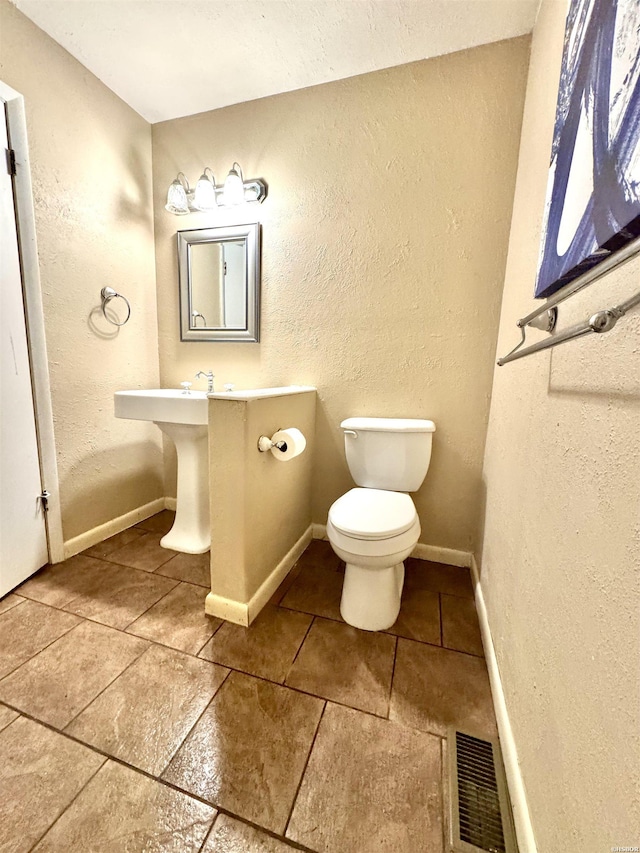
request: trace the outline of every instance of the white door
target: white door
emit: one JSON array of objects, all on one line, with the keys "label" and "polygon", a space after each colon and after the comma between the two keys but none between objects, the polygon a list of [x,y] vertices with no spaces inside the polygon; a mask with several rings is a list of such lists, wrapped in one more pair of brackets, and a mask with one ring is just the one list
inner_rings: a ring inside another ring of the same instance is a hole
[{"label": "white door", "polygon": [[47,562],[48,554],[44,513],[40,496],[42,489],[27,337],[12,181],[9,169],[5,167],[5,155],[8,147],[5,112],[3,106],[0,121],[0,229],[0,596],[6,594]]}]

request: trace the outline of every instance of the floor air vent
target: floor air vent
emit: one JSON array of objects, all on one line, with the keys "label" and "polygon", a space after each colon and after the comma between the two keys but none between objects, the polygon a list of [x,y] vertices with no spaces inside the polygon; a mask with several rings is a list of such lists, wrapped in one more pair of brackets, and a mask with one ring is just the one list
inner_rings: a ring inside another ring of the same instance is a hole
[{"label": "floor air vent", "polygon": [[483,850],[489,853],[517,853],[508,795],[499,746],[496,740],[485,740],[460,731],[451,730],[448,741],[450,760],[452,849],[461,853],[476,853]]}]

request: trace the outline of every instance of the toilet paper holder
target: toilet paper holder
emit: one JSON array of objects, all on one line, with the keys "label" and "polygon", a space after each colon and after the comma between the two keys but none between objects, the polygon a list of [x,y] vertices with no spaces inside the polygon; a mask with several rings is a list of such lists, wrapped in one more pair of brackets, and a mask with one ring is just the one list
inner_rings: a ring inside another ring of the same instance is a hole
[{"label": "toilet paper holder", "polygon": [[[266,452],[270,450],[274,447],[283,452],[287,450],[288,446],[285,440],[273,442],[272,439],[265,435],[261,435],[258,440],[257,444],[259,452]],[[281,431],[279,429],[275,432]]]}]

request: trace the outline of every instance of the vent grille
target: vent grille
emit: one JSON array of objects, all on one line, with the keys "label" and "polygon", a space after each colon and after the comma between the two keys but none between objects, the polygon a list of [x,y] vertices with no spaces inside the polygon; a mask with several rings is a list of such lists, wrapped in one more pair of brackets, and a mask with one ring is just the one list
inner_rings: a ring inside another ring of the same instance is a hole
[{"label": "vent grille", "polygon": [[[450,739],[452,780],[453,784],[452,813],[453,842],[455,849],[462,851],[486,851],[490,853],[513,853],[516,849],[512,827],[505,783],[497,744],[456,730]],[[503,822],[503,814],[507,815],[507,820]]]}]

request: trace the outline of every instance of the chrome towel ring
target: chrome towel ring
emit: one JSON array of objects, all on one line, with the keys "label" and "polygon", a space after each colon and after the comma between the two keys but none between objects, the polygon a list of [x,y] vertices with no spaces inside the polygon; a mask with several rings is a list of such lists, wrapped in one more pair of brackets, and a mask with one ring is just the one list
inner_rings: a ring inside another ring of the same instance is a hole
[{"label": "chrome towel ring", "polygon": [[[131,314],[131,307],[129,302],[126,297],[118,293],[112,287],[103,287],[101,290],[102,308],[102,312],[106,320],[110,323],[118,327],[126,324],[130,318]],[[121,298],[126,303],[127,309],[127,314],[125,318],[122,322],[117,322],[106,314],[106,309],[110,301],[115,298]]]}]

